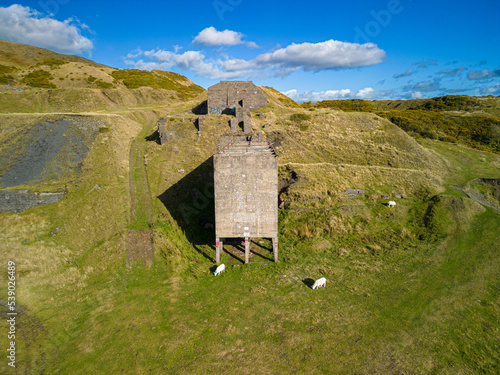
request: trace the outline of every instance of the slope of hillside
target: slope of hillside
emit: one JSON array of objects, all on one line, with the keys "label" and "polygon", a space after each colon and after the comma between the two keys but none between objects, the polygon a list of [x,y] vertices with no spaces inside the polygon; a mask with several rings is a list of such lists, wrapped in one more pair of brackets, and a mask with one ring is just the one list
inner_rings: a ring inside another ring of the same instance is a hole
[{"label": "slope of hillside", "polygon": [[46,49],[23,44],[0,40],[0,64],[11,66],[18,68],[27,68],[44,60],[51,59],[55,59],[84,64],[99,68],[108,68],[107,66],[100,64],[88,59],[79,56],[60,54]]},{"label": "slope of hillside", "polygon": [[386,118],[413,136],[434,139],[455,143],[460,143],[473,148],[500,153],[500,99],[494,96],[482,97],[458,96],[444,96],[435,98],[404,100],[386,100],[372,101],[355,99],[351,100],[327,100],[316,103],[303,103],[301,107],[310,108],[332,108],[348,112],[357,111],[376,113],[380,116]]},{"label": "slope of hillside", "polygon": [[135,69],[115,69],[77,56],[63,55],[35,47],[0,41],[0,112],[76,112],[98,110],[112,108],[142,106],[150,104],[167,104],[179,99],[188,100],[199,95],[205,90],[179,74],[160,71],[143,71]]}]

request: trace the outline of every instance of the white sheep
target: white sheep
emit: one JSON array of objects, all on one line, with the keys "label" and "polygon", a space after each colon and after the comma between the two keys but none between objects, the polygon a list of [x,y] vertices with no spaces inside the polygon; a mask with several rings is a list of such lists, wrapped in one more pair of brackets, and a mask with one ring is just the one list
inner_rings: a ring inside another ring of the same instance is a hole
[{"label": "white sheep", "polygon": [[225,266],[226,265],[222,264],[220,265],[216,268],[216,269],[214,273],[214,277],[215,276],[221,275],[220,274],[225,272]]},{"label": "white sheep", "polygon": [[396,202],[394,201],[389,201],[387,204],[389,208],[395,207],[396,206]]},{"label": "white sheep", "polygon": [[326,287],[326,279],[327,278],[323,277],[317,280],[316,280],[312,287],[313,290],[322,287]]}]

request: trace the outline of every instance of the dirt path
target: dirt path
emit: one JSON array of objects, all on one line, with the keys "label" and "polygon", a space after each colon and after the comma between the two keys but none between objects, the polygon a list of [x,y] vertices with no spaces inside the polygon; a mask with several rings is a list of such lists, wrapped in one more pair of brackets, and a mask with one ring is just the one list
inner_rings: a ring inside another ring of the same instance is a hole
[{"label": "dirt path", "polygon": [[452,185],[450,186],[455,189],[460,191],[465,194],[471,199],[481,204],[492,208],[500,212],[500,208],[494,204],[472,186],[473,184],[481,181],[483,179],[477,178],[468,182],[464,188],[458,186]]},{"label": "dirt path", "polygon": [[129,183],[131,207],[130,218],[131,228],[128,232],[127,245],[127,265],[139,261],[150,267],[153,261],[153,234],[150,228],[152,220],[152,204],[149,186],[143,157],[145,145],[139,135],[137,140],[133,141],[131,146],[129,163],[130,167]]}]

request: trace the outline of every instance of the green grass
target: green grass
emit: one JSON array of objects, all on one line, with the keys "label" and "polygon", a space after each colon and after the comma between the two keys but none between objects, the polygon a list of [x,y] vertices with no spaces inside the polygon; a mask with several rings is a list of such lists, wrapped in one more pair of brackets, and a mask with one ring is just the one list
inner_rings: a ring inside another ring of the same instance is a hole
[{"label": "green grass", "polygon": [[131,165],[131,178],[132,200],[133,210],[131,222],[129,228],[138,230],[145,229],[149,229],[151,226],[151,218],[152,212],[150,192],[147,183],[147,177],[143,159],[145,147],[144,139],[142,132],[133,144],[130,157]]},{"label": "green grass", "polygon": [[22,82],[32,87],[39,88],[56,88],[56,86],[49,81],[54,78],[51,73],[45,70],[36,70],[29,73],[23,77]]},{"label": "green grass", "polygon": [[[25,373],[65,373],[266,374],[270,373],[355,374],[391,373],[430,374],[499,373],[498,332],[500,328],[498,235],[500,228],[499,214],[467,198],[449,185],[463,185],[477,177],[499,177],[500,156],[438,141],[421,140],[423,147],[393,125],[371,114],[339,113],[317,108],[311,115],[307,131],[290,124],[290,111],[277,107],[275,112],[265,109],[265,116],[276,116],[269,134],[279,141],[280,176],[289,180],[294,171],[299,179],[287,191],[285,206],[280,212],[280,261],[243,265],[225,252],[221,258],[229,269],[217,278],[211,274],[214,264],[213,233],[200,227],[198,221],[211,210],[193,203],[189,190],[205,191],[209,157],[216,152],[216,139],[226,131],[227,116],[207,116],[200,140],[194,123],[177,118],[168,124],[177,135],[163,147],[154,141],[154,121],[168,109],[159,107],[152,111],[105,114],[108,132],[99,133],[77,180],[69,184],[67,197],[57,204],[35,208],[20,214],[0,214],[4,250],[0,258],[3,265],[8,257],[17,260],[19,273],[18,302],[28,309],[19,317],[18,370]],[[142,229],[152,227],[155,250],[152,268],[139,264],[127,267],[127,229]],[[401,190],[408,196],[391,209],[383,205],[382,195]],[[184,203],[197,210],[188,224],[180,221],[176,207]],[[130,222],[130,180],[137,190],[137,218]],[[348,187],[368,190],[362,198],[348,199],[340,195]],[[314,291],[306,283],[323,275],[328,279],[326,288]],[[147,199],[152,200],[152,220],[146,219]],[[4,129],[16,125],[12,115]],[[1,361],[0,372],[7,372],[7,364]],[[6,331],[6,320],[1,321],[0,329]],[[50,233],[60,226],[60,234]],[[90,191],[97,184],[103,188]]]},{"label": "green grass", "polygon": [[0,84],[2,85],[7,84],[14,80],[14,78],[11,74],[7,74],[10,73],[14,72],[18,69],[17,68],[13,66],[8,66],[0,64]]},{"label": "green grass", "polygon": [[[203,272],[195,278],[177,275],[158,258],[151,270],[138,266],[128,268],[107,263],[108,268],[94,272],[85,282],[51,291],[53,301],[39,315],[50,335],[41,337],[45,368],[74,373],[104,372],[196,374],[208,371],[247,374],[300,372],[319,373],[364,373],[396,371],[418,374],[437,373],[494,373],[498,371],[499,356],[494,345],[497,339],[499,309],[494,303],[498,295],[498,258],[494,247],[500,227],[492,212],[488,211],[473,220],[466,236],[456,234],[445,246],[424,243],[411,249],[380,257],[358,254],[341,259],[333,253],[310,252],[307,248],[295,248],[287,241],[282,242],[283,261],[277,264],[230,267],[221,278]],[[307,278],[316,278],[327,273],[327,288],[313,291],[301,281]],[[104,251],[98,247],[77,263],[78,275]],[[295,253],[295,259],[287,261],[288,253]],[[37,293],[45,294],[52,289],[42,288]],[[67,266],[65,273],[76,268]]]},{"label": "green grass", "polygon": [[182,97],[189,98],[197,95],[204,91],[201,87],[192,83],[189,85],[186,78],[174,73],[166,72],[158,70],[151,71],[147,71],[135,69],[124,69],[111,72],[111,76],[123,84],[128,88],[132,89],[146,86],[157,89],[175,90]]},{"label": "green grass", "polygon": [[68,61],[60,59],[54,58],[47,58],[49,59],[45,59],[37,63],[35,66],[48,66],[52,69],[55,69],[60,67],[60,66],[68,63]]}]

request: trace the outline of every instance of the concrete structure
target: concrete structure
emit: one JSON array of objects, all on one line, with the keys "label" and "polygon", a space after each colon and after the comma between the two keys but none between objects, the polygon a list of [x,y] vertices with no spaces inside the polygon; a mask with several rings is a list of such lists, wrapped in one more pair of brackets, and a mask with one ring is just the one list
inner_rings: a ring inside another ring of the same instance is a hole
[{"label": "concrete structure", "polygon": [[208,95],[207,104],[208,114],[225,114],[236,115],[236,108],[245,108],[248,112],[262,107],[267,104],[267,99],[263,93],[250,81],[222,81],[217,84],[208,88]]},{"label": "concrete structure", "polygon": [[[160,141],[161,146],[175,137],[179,137],[175,132],[175,128],[179,125],[178,121],[174,126],[174,127],[168,130],[167,129],[168,124],[170,119],[174,118],[172,117],[163,117],[158,120],[158,130]],[[203,120],[198,120],[200,125],[199,126],[198,136],[200,137],[201,135],[201,126],[203,122]],[[181,121],[184,122],[184,116]],[[191,118],[190,121],[194,121]]]},{"label": "concrete structure", "polygon": [[249,140],[244,136],[224,136],[219,139],[219,151],[214,157],[214,191],[215,197],[216,263],[220,264],[220,254],[223,248],[224,238],[245,238],[245,263],[249,263],[250,243],[250,237],[265,238],[272,238],[274,258],[276,262],[278,258],[278,168],[277,157],[270,143],[262,140]]},{"label": "concrete structure", "polygon": [[172,136],[166,129],[168,118],[163,117],[158,120],[158,131],[160,139],[160,144],[162,145],[172,138]]}]

